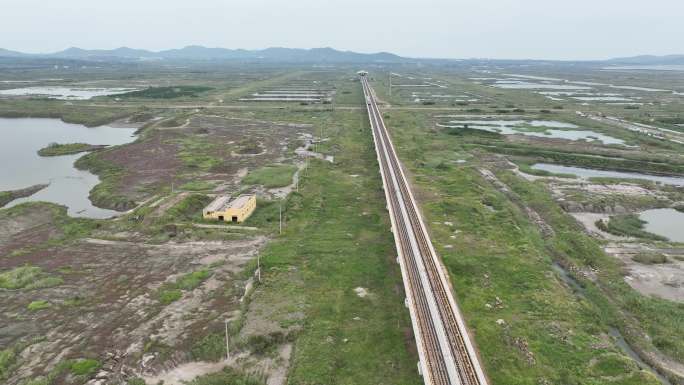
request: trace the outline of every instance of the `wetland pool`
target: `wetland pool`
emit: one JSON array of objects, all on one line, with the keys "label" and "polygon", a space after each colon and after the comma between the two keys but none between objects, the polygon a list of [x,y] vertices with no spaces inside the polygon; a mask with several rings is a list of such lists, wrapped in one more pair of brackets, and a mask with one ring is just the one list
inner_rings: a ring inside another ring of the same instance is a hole
[{"label": "wetland pool", "polygon": [[661,208],[643,211],[639,216],[641,220],[645,221],[644,230],[648,232],[668,238],[671,242],[684,242],[684,213],[671,208]]},{"label": "wetland pool", "polygon": [[37,154],[38,150],[52,143],[85,143],[97,145],[118,145],[135,141],[135,128],[122,128],[103,126],[91,128],[78,124],[66,123],[58,119],[40,118],[0,118],[0,134],[3,139],[0,144],[0,191],[16,190],[40,184],[50,185],[30,196],[14,200],[4,207],[11,207],[24,202],[35,201],[45,201],[67,206],[69,216],[97,218],[106,218],[118,215],[117,211],[95,207],[89,199],[89,191],[99,183],[99,178],[90,172],[76,169],[73,164],[84,153],[60,156],[42,157]]},{"label": "wetland pool", "polygon": [[20,88],[0,90],[0,95],[5,96],[21,96],[44,97],[52,99],[73,100],[88,100],[94,97],[102,96],[115,95],[131,92],[137,90],[129,88],[106,88],[84,87],[28,87],[24,88]]},{"label": "wetland pool", "polygon": [[441,127],[452,128],[463,128],[467,125],[469,128],[498,133],[504,135],[514,135],[512,134],[545,138],[549,138],[564,139],[574,141],[583,140],[591,142],[596,141],[600,142],[605,145],[609,145],[613,144],[627,146],[624,140],[590,130],[582,129],[579,126],[569,123],[555,121],[535,120],[526,121],[524,120],[455,120],[442,124],[437,125]]},{"label": "wetland pool", "polygon": [[530,167],[536,170],[542,170],[557,174],[572,174],[584,179],[596,177],[631,179],[636,179],[647,180],[675,186],[684,186],[684,177],[645,174],[632,172],[626,172],[603,170],[576,167],[545,163],[536,163]]}]

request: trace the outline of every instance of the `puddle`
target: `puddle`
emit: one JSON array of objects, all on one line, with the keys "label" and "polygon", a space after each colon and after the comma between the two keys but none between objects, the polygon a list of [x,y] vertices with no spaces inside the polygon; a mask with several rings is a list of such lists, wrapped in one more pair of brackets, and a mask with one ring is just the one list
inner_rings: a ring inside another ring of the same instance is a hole
[{"label": "puddle", "polygon": [[683,213],[672,208],[663,208],[659,209],[651,209],[640,213],[640,219],[641,219],[647,222],[644,226],[645,231],[665,237],[674,242],[684,242],[684,213]]},{"label": "puddle", "polygon": [[0,95],[11,96],[23,96],[46,97],[51,99],[74,100],[87,100],[94,97],[121,94],[133,91],[136,89],[124,88],[112,88],[64,87],[29,87],[25,88],[18,88],[14,89],[0,90]]},{"label": "puddle", "polygon": [[572,288],[574,293],[582,297],[585,297],[586,290],[577,280],[572,277],[566,269],[557,262],[552,262],[552,269],[558,274],[562,281]]},{"label": "puddle", "polygon": [[505,74],[503,75],[518,78],[547,81],[563,81],[563,79],[547,77],[535,76],[528,75],[510,74]]},{"label": "puddle", "polygon": [[541,89],[564,90],[587,90],[592,88],[586,86],[561,84],[552,84],[534,83],[522,81],[498,81],[491,86],[503,89],[527,89],[532,90]]},{"label": "puddle", "polygon": [[[673,385],[668,379],[664,377],[650,365],[641,359],[641,358],[628,344],[618,329],[610,326],[609,331],[610,335],[615,338],[616,345],[627,355],[633,360],[634,360],[641,369],[646,370],[655,375],[662,384],[667,385]],[[576,280],[570,275],[568,271],[557,262],[552,262],[552,269],[558,274],[562,281],[572,288],[575,294],[583,298],[585,297],[586,289]]]},{"label": "puddle", "polygon": [[0,186],[0,191],[16,190],[38,184],[50,183],[48,187],[28,197],[18,199],[8,204],[7,207],[30,201],[47,201],[67,206],[69,215],[74,216],[97,218],[107,218],[118,214],[118,212],[93,206],[88,197],[91,189],[99,183],[99,178],[89,172],[76,169],[73,164],[83,153],[62,156],[42,157],[37,154],[38,150],[53,142],[60,143],[84,143],[102,145],[117,145],[134,141],[136,128],[118,128],[106,126],[90,128],[77,124],[70,124],[57,119],[29,118],[14,119],[0,118],[0,134],[4,138],[0,143]]},{"label": "puddle", "polygon": [[[462,128],[467,124],[469,128],[492,132],[496,132],[505,135],[510,135],[514,134],[537,137],[565,139],[575,141],[579,140],[592,141],[598,141],[605,145],[615,144],[626,146],[625,141],[610,136],[589,130],[575,130],[580,127],[573,124],[555,121],[534,120],[530,121],[518,120],[475,120],[457,121],[450,121],[446,124],[437,124],[441,127],[456,128]],[[544,130],[526,130],[526,127],[541,128]]]},{"label": "puddle", "polygon": [[609,332],[610,335],[615,338],[617,346],[626,354],[636,362],[641,369],[646,370],[650,372],[655,375],[662,384],[667,385],[673,385],[668,379],[663,376],[650,365],[641,359],[637,352],[632,349],[626,341],[620,331],[614,327],[610,327]]},{"label": "puddle", "polygon": [[647,180],[675,186],[684,186],[684,177],[667,176],[653,175],[629,172],[610,171],[576,167],[544,163],[538,163],[531,166],[534,169],[548,171],[552,173],[563,174],[572,174],[584,179],[595,177],[603,177],[629,179],[634,179]]},{"label": "puddle", "polygon": [[585,101],[604,101],[613,102],[632,101],[632,99],[627,98],[623,97],[611,96],[584,96],[580,97],[576,96],[571,97],[576,100]]},{"label": "puddle", "polygon": [[637,91],[650,92],[671,92],[671,90],[659,89],[631,86],[622,86],[610,85],[611,88]]}]

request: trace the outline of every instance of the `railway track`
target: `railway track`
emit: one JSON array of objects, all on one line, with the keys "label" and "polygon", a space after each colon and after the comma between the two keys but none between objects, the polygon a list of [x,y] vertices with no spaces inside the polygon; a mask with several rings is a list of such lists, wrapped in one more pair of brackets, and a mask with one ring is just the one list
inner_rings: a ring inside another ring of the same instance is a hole
[{"label": "railway track", "polygon": [[371,87],[366,76],[362,75],[361,79],[367,107],[389,212],[406,294],[420,359],[419,366],[426,385],[486,385],[487,381],[457,305],[453,297],[447,276],[444,271],[433,247],[404,174],[378,107]]}]

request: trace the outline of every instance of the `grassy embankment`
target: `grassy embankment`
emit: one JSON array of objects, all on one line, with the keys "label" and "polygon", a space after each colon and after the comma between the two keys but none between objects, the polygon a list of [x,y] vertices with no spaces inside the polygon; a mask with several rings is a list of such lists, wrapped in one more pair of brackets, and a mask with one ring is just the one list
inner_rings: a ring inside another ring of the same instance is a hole
[{"label": "grassy embankment", "polygon": [[62,101],[46,99],[30,99],[28,100],[5,100],[0,106],[0,117],[11,118],[24,118],[28,117],[39,118],[52,118],[61,119],[68,123],[82,124],[91,127],[107,124],[119,119],[144,111],[144,107],[138,106],[129,107],[114,105],[110,107],[94,107],[85,105],[78,103],[67,104]]},{"label": "grassy embankment", "polygon": [[[658,384],[651,374],[639,371],[635,364],[625,357],[607,335],[611,325],[625,329],[626,312],[638,315],[649,334],[662,342],[683,331],[677,321],[678,305],[641,296],[626,285],[619,275],[620,268],[615,261],[605,255],[595,241],[584,235],[579,226],[558,207],[542,185],[521,180],[509,171],[497,172],[499,178],[511,188],[516,199],[500,191],[482,177],[476,169],[482,156],[476,149],[462,147],[461,139],[441,132],[426,132],[424,115],[393,112],[386,114],[400,155],[411,172],[436,247],[449,271],[455,291],[492,383],[515,384],[559,383],[566,384]],[[553,260],[586,268],[595,265],[601,272],[601,281],[612,285],[609,291],[603,293],[604,287],[587,283],[587,294],[577,295],[559,279],[552,269]],[[545,239],[536,224],[529,219],[524,209],[525,205],[533,207],[556,232]],[[676,357],[680,344],[674,343],[666,351]],[[618,302],[606,299],[617,294]],[[466,159],[468,163],[458,164],[458,159]]]},{"label": "grassy embankment", "polygon": [[0,208],[14,200],[20,198],[30,196],[48,186],[47,184],[40,184],[32,186],[25,188],[16,190],[4,191],[0,191]]},{"label": "grassy embankment", "polygon": [[97,175],[100,179],[100,183],[95,186],[89,193],[89,198],[95,206],[118,210],[127,210],[136,206],[136,202],[124,195],[116,193],[116,187],[120,182],[124,172],[123,168],[104,160],[100,157],[98,152],[87,154],[79,158],[74,165],[77,169],[87,170]]}]

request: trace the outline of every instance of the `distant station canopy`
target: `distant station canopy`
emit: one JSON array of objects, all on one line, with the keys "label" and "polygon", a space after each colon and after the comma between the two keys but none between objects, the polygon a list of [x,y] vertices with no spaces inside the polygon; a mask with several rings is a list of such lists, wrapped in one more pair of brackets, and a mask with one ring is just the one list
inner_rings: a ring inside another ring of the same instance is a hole
[{"label": "distant station canopy", "polygon": [[368,72],[364,70],[361,70],[356,73],[360,76],[365,76],[369,73]]},{"label": "distant station canopy", "polygon": [[229,196],[219,196],[203,209],[203,219],[212,219],[220,221],[225,221],[237,223],[241,223],[245,220],[252,214],[256,207],[256,195],[242,195],[231,201]]}]

